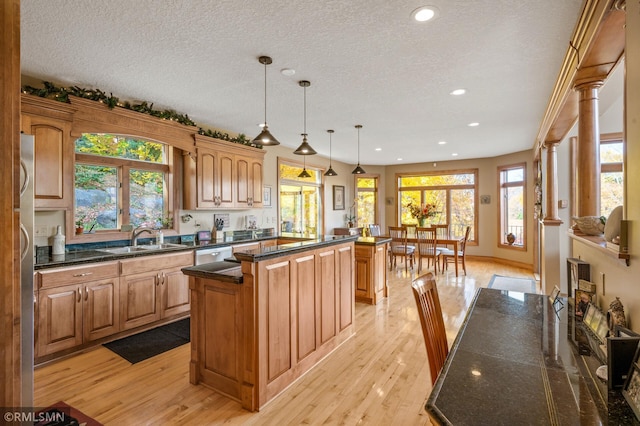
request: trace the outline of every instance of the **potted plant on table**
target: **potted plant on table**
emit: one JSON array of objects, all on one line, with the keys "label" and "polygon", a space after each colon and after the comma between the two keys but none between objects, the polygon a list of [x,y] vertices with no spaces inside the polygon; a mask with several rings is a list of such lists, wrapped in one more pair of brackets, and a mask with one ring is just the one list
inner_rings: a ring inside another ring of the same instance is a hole
[{"label": "potted plant on table", "polygon": [[417,220],[420,227],[426,226],[426,219],[434,217],[438,213],[436,204],[429,203],[417,205],[410,202],[406,207],[408,208],[411,215],[413,217]]}]

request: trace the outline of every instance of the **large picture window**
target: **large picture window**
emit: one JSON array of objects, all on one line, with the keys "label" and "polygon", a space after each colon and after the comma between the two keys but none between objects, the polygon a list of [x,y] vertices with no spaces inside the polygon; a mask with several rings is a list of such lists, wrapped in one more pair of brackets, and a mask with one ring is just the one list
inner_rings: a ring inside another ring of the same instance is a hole
[{"label": "large picture window", "polygon": [[167,178],[169,170],[165,145],[157,142],[107,134],[83,134],[75,143],[75,204],[74,221],[93,231],[106,231],[120,229],[122,225],[144,226],[160,228],[167,223],[168,212],[167,193]]},{"label": "large picture window", "polygon": [[429,218],[427,224],[448,224],[451,235],[456,236],[464,236],[466,226],[471,226],[470,241],[477,244],[477,169],[439,172],[418,174],[407,174],[397,175],[398,187],[398,224],[418,224],[418,220],[411,215],[409,204],[414,205],[435,204],[437,213],[434,217]]},{"label": "large picture window", "polygon": [[503,246],[519,248],[526,248],[526,233],[525,208],[526,204],[525,200],[526,190],[526,163],[522,163],[514,165],[499,167],[498,171],[500,179],[500,195],[499,199],[500,221],[500,227],[499,244]]}]

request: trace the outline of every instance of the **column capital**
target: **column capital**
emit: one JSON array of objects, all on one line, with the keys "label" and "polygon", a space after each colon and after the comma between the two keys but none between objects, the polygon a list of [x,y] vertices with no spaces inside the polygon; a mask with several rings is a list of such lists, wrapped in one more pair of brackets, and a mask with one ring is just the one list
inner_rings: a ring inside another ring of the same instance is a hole
[{"label": "column capital", "polygon": [[586,79],[581,79],[576,81],[574,85],[574,90],[581,91],[599,89],[604,83],[604,78],[600,76],[593,77]]}]

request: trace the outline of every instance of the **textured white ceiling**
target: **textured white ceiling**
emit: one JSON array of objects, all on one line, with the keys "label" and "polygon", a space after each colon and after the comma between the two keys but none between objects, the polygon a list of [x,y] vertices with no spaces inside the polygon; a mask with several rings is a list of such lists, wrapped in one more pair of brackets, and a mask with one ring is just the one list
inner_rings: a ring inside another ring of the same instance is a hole
[{"label": "textured white ceiling", "polygon": [[[531,149],[582,5],[582,0],[427,0],[269,0],[21,0],[21,65],[24,76],[111,92],[122,99],[150,101],[157,108],[171,108],[187,115],[202,127],[215,127],[255,137],[264,116],[264,69],[256,57],[270,55],[274,61],[268,68],[268,126],[281,143],[294,149],[300,144],[303,127],[303,89],[297,84],[301,79],[312,81],[307,93],[307,130],[309,142],[320,154],[329,156],[328,129],[333,129],[333,158],[352,164],[357,160],[357,135],[354,125],[362,123],[360,161],[363,165],[397,164],[400,156],[405,163],[450,160],[455,151],[457,159],[487,157]],[[413,23],[409,14],[423,4],[434,4],[440,9],[440,17],[431,23]],[[452,97],[448,92],[461,86],[469,91],[462,97]],[[291,78],[279,73],[283,67],[297,70]],[[477,120],[481,125],[472,129],[466,125]]]}]

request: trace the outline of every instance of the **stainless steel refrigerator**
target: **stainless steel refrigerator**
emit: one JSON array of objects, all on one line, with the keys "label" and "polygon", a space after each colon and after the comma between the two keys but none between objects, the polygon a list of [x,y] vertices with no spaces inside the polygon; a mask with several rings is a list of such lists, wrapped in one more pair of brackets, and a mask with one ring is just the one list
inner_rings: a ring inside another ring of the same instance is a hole
[{"label": "stainless steel refrigerator", "polygon": [[20,186],[20,222],[21,244],[21,361],[22,387],[21,403],[23,407],[33,407],[33,392],[34,388],[33,379],[34,351],[34,286],[33,282],[34,266],[34,245],[33,241],[34,209],[34,136],[22,134],[21,139]]}]

